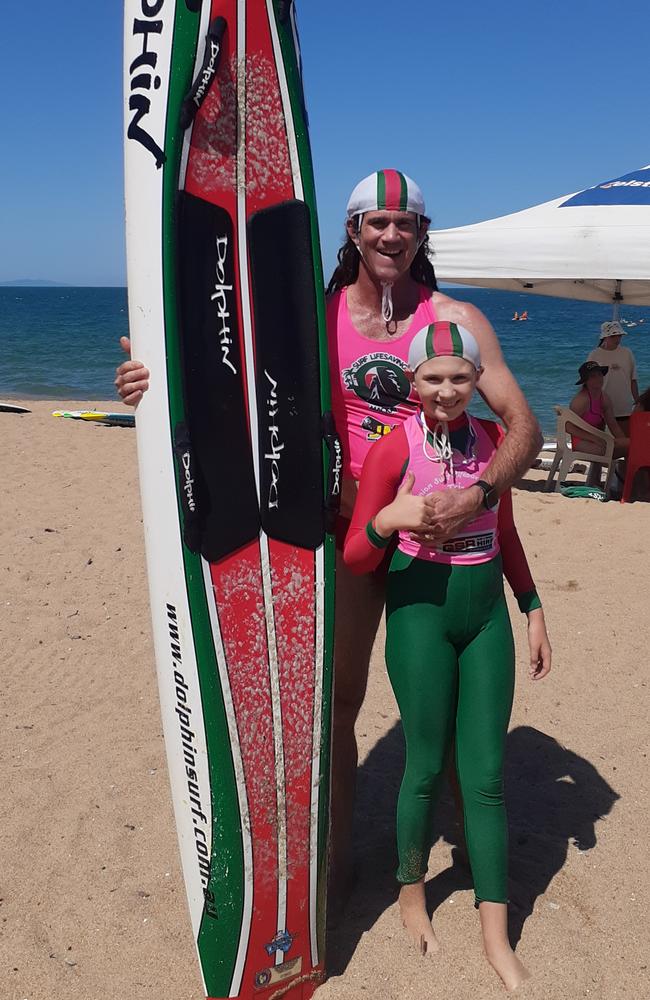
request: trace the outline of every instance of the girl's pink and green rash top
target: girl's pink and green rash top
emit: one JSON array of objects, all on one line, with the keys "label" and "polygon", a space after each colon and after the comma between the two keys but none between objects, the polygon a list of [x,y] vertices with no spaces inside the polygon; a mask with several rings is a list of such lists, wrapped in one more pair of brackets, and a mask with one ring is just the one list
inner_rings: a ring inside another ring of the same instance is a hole
[{"label": "girl's pink and green rash top", "polygon": [[436,321],[431,290],[422,285],[419,303],[407,331],[389,341],[377,341],[364,336],[352,325],[347,302],[347,287],[334,293],[328,302],[327,317],[329,358],[332,383],[332,406],[336,425],[343,447],[343,474],[358,479],[367,453],[373,443],[401,424],[418,409],[419,403],[405,374],[411,341],[420,329]]},{"label": "girl's pink and green rash top", "polygon": [[[408,472],[413,472],[415,479],[412,491],[414,495],[427,495],[436,491],[468,487],[478,480],[505,435],[500,426],[493,421],[471,418],[476,436],[473,459],[454,452],[454,473],[445,469],[443,463],[425,458],[422,447],[424,430],[417,414],[369,450],[362,472],[352,520],[345,542],[344,561],[354,573],[366,573],[378,568],[390,539],[383,538],[374,530],[373,521],[379,511],[394,499],[400,484]],[[470,565],[491,560],[501,552],[504,573],[523,612],[541,606],[514,520],[511,493],[508,489],[500,498],[497,511],[484,511],[439,548],[421,545],[404,532],[399,534],[399,549],[416,558],[453,565]],[[457,430],[467,423],[467,417],[463,415],[450,424],[450,430]]]}]

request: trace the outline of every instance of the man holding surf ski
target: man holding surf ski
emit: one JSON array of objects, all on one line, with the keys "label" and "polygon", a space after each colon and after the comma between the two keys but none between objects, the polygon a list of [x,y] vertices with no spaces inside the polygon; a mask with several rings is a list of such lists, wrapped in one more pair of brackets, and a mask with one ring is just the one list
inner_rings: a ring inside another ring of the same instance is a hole
[{"label": "man holding surf ski", "polygon": [[[342,561],[341,550],[350,520],[364,458],[373,443],[415,413],[419,403],[406,374],[410,343],[420,329],[440,320],[468,329],[478,343],[483,367],[479,392],[506,427],[506,435],[485,470],[480,485],[434,493],[427,501],[426,543],[437,546],[454,537],[483,510],[495,508],[499,497],[529,468],[542,443],[539,427],[516,381],[505,362],[493,327],[477,307],[439,292],[428,252],[428,227],[430,223],[420,188],[408,177],[397,170],[381,170],[358,183],[348,203],[345,241],[338,254],[338,263],[328,288],[328,336],[333,408],[344,456],[342,507],[338,528],[331,818],[331,886],[344,898],[352,881],[352,821],[356,779],[357,749],[354,726],[365,695],[371,651],[384,607],[387,559],[372,573],[355,577]],[[136,406],[149,386],[149,373],[141,362],[128,360],[117,369],[116,387],[124,403]],[[128,353],[129,341],[122,337],[122,346]]]}]

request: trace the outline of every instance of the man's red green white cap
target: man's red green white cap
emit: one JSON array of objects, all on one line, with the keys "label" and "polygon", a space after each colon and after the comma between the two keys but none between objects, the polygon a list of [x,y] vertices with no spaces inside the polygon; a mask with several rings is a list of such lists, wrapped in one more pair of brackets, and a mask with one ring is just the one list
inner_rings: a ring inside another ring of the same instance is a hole
[{"label": "man's red green white cap", "polygon": [[478,370],[481,366],[480,352],[478,344],[473,335],[466,329],[453,323],[439,321],[422,328],[414,337],[409,348],[408,367],[414,373],[422,363],[437,357],[452,356],[462,358],[468,361]]},{"label": "man's red green white cap", "polygon": [[404,174],[394,169],[386,169],[374,173],[360,181],[352,192],[347,207],[347,217],[351,218],[367,212],[380,210],[391,211],[412,212],[422,216],[426,215],[425,203],[421,190],[413,180]]}]

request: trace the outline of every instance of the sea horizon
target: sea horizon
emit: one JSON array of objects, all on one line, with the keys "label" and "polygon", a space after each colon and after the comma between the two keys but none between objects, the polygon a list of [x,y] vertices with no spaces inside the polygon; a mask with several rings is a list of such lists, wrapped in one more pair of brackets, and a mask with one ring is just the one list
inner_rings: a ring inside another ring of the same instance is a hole
[{"label": "sea horizon", "polygon": [[[115,368],[125,357],[119,346],[119,337],[129,334],[126,286],[0,286],[0,341],[3,363],[0,369],[0,396],[8,399],[118,401],[113,384]],[[483,311],[496,330],[507,362],[518,380],[547,437],[554,436],[555,420],[552,405],[566,405],[574,394],[578,368],[598,342],[601,322],[612,318],[612,305],[486,289],[453,286],[459,299],[472,302]],[[640,390],[650,385],[650,308],[622,306],[621,321],[628,334],[622,342],[632,350],[637,360]],[[490,413],[479,399],[469,408],[479,416]],[[528,311],[527,322],[512,322],[514,312]]]}]

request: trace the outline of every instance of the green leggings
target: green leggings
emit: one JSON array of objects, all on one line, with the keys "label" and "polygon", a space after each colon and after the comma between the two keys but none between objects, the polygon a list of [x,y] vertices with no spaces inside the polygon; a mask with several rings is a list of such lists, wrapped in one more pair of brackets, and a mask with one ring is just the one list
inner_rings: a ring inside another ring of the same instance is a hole
[{"label": "green leggings", "polygon": [[503,789],[503,758],[514,688],[514,642],[504,594],[501,558],[477,565],[445,565],[412,558],[397,549],[388,574],[386,664],[401,715],[406,742],[406,766],[398,800],[397,833],[399,860],[398,881],[413,884],[425,875],[432,842],[433,814],[451,745],[455,741],[456,767],[463,800],[466,839],[477,901],[507,902],[507,825]]}]

